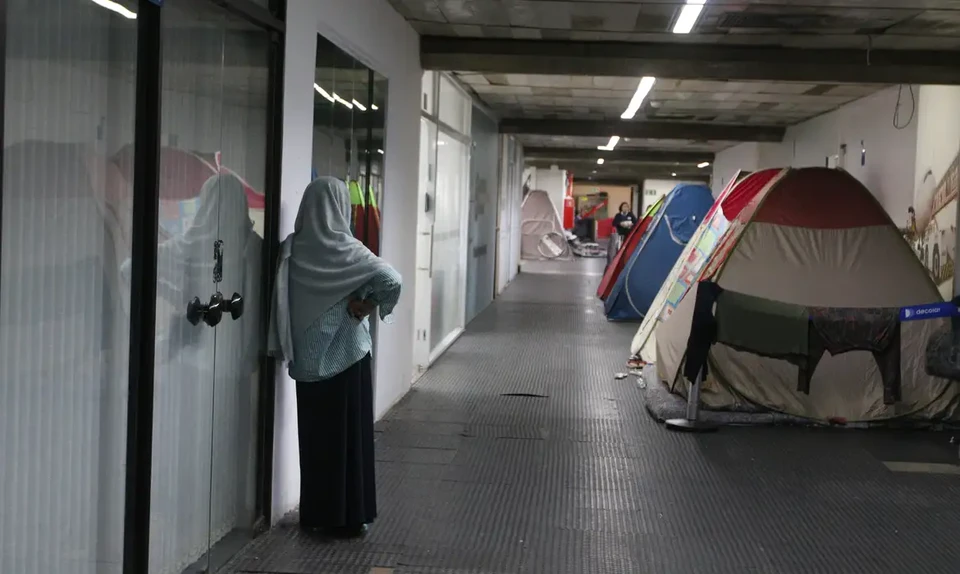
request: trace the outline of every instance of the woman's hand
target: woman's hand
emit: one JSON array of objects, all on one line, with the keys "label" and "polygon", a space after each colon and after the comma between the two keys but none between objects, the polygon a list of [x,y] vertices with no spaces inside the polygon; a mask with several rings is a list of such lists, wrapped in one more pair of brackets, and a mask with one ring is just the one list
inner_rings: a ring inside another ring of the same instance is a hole
[{"label": "woman's hand", "polygon": [[377,305],[371,301],[355,299],[351,299],[348,303],[348,309],[352,316],[359,321],[363,320],[375,311]]}]

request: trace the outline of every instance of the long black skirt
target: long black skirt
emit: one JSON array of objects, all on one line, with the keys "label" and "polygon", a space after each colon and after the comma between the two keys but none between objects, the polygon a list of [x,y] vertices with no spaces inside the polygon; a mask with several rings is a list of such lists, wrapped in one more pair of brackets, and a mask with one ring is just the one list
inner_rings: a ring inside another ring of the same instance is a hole
[{"label": "long black skirt", "polygon": [[324,528],[353,527],[372,523],[377,516],[375,478],[374,432],[374,403],[370,355],[330,379],[318,382],[297,382],[298,421],[301,476],[300,518],[301,528]]}]

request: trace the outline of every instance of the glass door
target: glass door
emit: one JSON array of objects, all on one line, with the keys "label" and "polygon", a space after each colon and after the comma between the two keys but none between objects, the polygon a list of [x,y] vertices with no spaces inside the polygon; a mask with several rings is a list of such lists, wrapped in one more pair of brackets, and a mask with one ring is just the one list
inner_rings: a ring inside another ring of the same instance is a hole
[{"label": "glass door", "polygon": [[230,15],[209,3],[187,0],[168,0],[163,7],[163,75],[157,316],[150,543],[150,573],[215,572],[250,536],[255,515],[257,369],[259,364],[259,307],[266,148],[268,33]]},{"label": "glass door", "polygon": [[433,358],[444,351],[463,326],[464,316],[466,266],[466,200],[469,172],[469,149],[467,143],[441,130],[437,140],[438,149],[435,220],[433,229],[431,315],[430,339]]}]

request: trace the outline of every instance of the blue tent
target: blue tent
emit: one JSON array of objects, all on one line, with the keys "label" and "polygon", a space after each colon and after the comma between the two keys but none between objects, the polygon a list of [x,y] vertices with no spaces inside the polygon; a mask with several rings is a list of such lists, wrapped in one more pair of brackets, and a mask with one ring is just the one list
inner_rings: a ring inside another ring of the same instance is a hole
[{"label": "blue tent", "polygon": [[686,245],[704,218],[714,201],[710,188],[699,184],[679,184],[666,197],[664,206],[659,212],[617,279],[609,297],[605,300],[605,312],[608,319],[614,321],[642,320]]}]

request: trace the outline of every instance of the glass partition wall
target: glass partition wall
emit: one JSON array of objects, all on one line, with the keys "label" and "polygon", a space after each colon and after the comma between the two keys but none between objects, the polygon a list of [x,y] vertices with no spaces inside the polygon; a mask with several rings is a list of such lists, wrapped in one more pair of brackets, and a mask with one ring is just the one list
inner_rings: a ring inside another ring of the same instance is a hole
[{"label": "glass partition wall", "polygon": [[282,2],[235,5],[232,0],[117,0],[109,3],[78,0],[6,0],[5,11],[2,183],[0,194],[0,509],[0,572],[98,574],[216,572],[270,516],[269,449],[271,367],[263,352],[264,328],[261,311],[269,291],[269,261],[275,251],[280,157],[273,157],[279,116],[277,87],[282,51]]},{"label": "glass partition wall", "polygon": [[421,373],[459,336],[465,325],[469,188],[470,168],[470,139],[472,100],[449,76],[426,71],[423,78],[421,97],[421,174],[418,228],[417,275],[417,307],[415,317],[415,360]]},{"label": "glass partition wall", "polygon": [[133,182],[116,166],[115,154],[135,142],[136,60],[119,56],[137,52],[137,21],[118,17],[90,2],[35,0],[7,0],[3,148],[3,185],[0,197],[0,463],[0,572],[92,574],[117,571],[123,551],[130,290],[123,287],[120,265],[131,257]]}]

